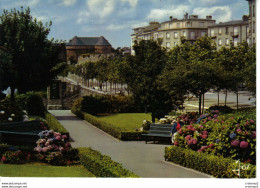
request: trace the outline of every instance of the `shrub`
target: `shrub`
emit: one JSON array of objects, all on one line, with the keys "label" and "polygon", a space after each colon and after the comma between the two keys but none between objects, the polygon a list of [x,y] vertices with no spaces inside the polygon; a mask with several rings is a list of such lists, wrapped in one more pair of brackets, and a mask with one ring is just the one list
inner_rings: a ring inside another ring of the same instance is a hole
[{"label": "shrub", "polygon": [[[204,153],[200,153],[193,151],[189,149],[180,148],[180,147],[173,146],[171,147],[166,147],[165,150],[165,160],[171,161],[177,164],[190,168],[197,170],[201,172],[209,174],[219,178],[237,178],[237,174],[232,171],[232,170],[236,170],[238,167],[237,161],[227,158],[220,157]],[[247,164],[248,168],[247,170],[242,170],[241,168],[241,173],[240,178],[255,178],[256,176],[256,169],[255,165]]]},{"label": "shrub", "polygon": [[95,176],[100,177],[130,177],[135,178],[139,177],[135,174],[125,169],[124,169],[122,165],[118,163],[113,161],[109,156],[103,155],[101,153],[90,148],[78,148],[79,152],[80,163],[87,169],[95,175]]},{"label": "shrub", "polygon": [[62,134],[66,134],[68,136],[69,133],[68,132],[59,122],[52,114],[48,113],[46,113],[45,117],[47,124],[48,128],[51,130],[62,133]]},{"label": "shrub", "polygon": [[40,139],[36,142],[37,146],[33,149],[41,155],[37,156],[43,161],[47,161],[49,163],[53,165],[66,165],[68,160],[71,156],[73,154],[69,153],[69,152],[71,148],[71,144],[67,141],[67,136],[64,134],[59,133],[51,130],[46,130],[39,133],[39,135]]},{"label": "shrub", "polygon": [[138,141],[143,140],[145,139],[143,135],[144,134],[148,132],[146,131],[137,131],[133,132],[127,131],[123,131],[122,130],[120,139],[124,141]]},{"label": "shrub", "polygon": [[23,152],[19,150],[17,151],[6,151],[2,156],[1,161],[6,164],[23,164],[27,162],[30,158],[30,153]]},{"label": "shrub", "polygon": [[225,105],[223,106],[214,105],[216,106],[210,106],[208,110],[209,111],[215,110],[219,110],[219,112],[225,114],[232,113],[233,111],[234,110],[230,107]]},{"label": "shrub", "polygon": [[28,115],[35,116],[37,116],[44,117],[45,113],[45,111],[46,111],[44,106],[42,97],[38,94],[31,92],[26,94],[28,95],[27,99],[27,104],[26,104]]},{"label": "shrub", "polygon": [[11,98],[7,98],[1,101],[0,102],[0,124],[1,122],[18,121],[22,121],[24,113],[22,107],[18,104],[15,102],[13,102],[9,99]]},{"label": "shrub", "polygon": [[76,112],[77,111],[81,111],[94,115],[105,113],[124,113],[141,112],[143,108],[143,104],[136,104],[132,96],[116,96],[106,95],[98,96],[94,96],[90,95],[92,96],[84,96],[83,98],[79,99],[76,100],[73,105],[72,111]]}]

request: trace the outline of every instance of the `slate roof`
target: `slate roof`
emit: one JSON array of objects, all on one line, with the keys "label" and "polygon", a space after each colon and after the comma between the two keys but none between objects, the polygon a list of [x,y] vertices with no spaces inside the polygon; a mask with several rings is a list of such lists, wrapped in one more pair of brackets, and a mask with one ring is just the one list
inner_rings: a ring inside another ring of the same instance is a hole
[{"label": "slate roof", "polygon": [[93,46],[97,45],[106,46],[111,46],[111,45],[103,36],[99,37],[78,37],[76,36],[74,37],[65,45],[70,46]]},{"label": "slate roof", "polygon": [[230,21],[221,23],[214,25],[208,27],[215,27],[218,26],[216,27],[223,26],[238,25],[242,25],[246,24],[244,25],[248,24],[248,21],[238,20],[233,20],[235,21]]}]

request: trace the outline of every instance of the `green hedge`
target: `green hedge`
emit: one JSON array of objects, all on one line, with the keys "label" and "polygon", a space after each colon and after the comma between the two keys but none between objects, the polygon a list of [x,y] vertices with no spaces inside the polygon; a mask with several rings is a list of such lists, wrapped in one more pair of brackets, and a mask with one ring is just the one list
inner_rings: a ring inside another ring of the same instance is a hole
[{"label": "green hedge", "polygon": [[[182,166],[183,166],[197,170],[201,172],[206,173],[218,178],[238,178],[238,176],[232,170],[238,169],[238,165],[235,160],[234,160],[227,158],[221,158],[217,156],[201,153],[188,149],[186,149],[174,146],[170,146],[172,147],[166,147],[165,150],[165,154],[164,156],[166,161],[171,161]],[[256,176],[256,165],[246,164],[246,166],[249,165],[249,169],[247,170],[241,170],[240,173],[241,174],[240,178],[255,178]]]},{"label": "green hedge", "polygon": [[96,176],[99,177],[128,177],[135,178],[140,177],[126,169],[124,169],[122,165],[118,163],[113,161],[109,156],[103,155],[99,152],[90,148],[78,148],[79,152],[80,163],[88,170]]},{"label": "green hedge", "polygon": [[59,122],[52,114],[48,113],[46,113],[45,117],[48,127],[48,129],[50,129],[56,132],[59,132],[63,134],[68,134],[68,132]]},{"label": "green hedge", "polygon": [[75,114],[82,119],[86,120],[86,121],[102,130],[106,132],[112,136],[121,140],[128,141],[135,141],[144,140],[144,137],[141,135],[146,132],[138,131],[130,132],[132,131],[126,131],[125,129],[117,127],[111,124],[98,119],[94,116],[84,112],[74,109],[70,110]]}]

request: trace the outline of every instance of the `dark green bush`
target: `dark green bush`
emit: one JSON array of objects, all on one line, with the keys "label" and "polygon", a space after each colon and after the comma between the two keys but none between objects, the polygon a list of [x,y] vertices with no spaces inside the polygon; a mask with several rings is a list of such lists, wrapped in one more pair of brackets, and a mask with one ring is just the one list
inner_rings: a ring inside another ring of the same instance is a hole
[{"label": "dark green bush", "polygon": [[42,97],[38,94],[31,92],[29,93],[27,93],[27,102],[26,106],[28,114],[29,115],[33,116],[37,116],[44,117],[46,109],[45,111],[45,109]]},{"label": "dark green bush", "polygon": [[68,137],[68,132],[59,122],[52,114],[48,113],[46,113],[45,118],[47,123],[48,129],[52,130],[56,132],[63,133],[61,134],[66,134]]},{"label": "dark green bush", "polygon": [[24,113],[23,114],[23,109],[20,105],[15,102],[12,102],[10,98],[3,99],[5,100],[0,101],[0,111],[1,111],[5,112],[2,114],[1,112],[0,117],[0,123],[3,122],[8,122],[8,119],[11,118],[12,118],[12,121],[22,121]]},{"label": "dark green bush", "polygon": [[92,96],[85,96],[81,99],[76,100],[74,103],[72,110],[74,111],[78,110],[94,115],[105,113],[125,113],[142,112],[144,108],[143,108],[141,104],[136,104],[132,96],[114,96],[108,95],[98,96],[94,96],[90,95]]},{"label": "dark green bush", "polygon": [[137,131],[133,132],[127,131],[122,131],[121,134],[121,140],[126,141],[138,141],[143,140],[145,139],[143,135],[141,135],[147,133],[147,131]]},{"label": "dark green bush", "polygon": [[87,169],[96,176],[99,177],[128,177],[135,178],[140,177],[126,169],[124,169],[122,165],[118,163],[113,161],[109,156],[103,155],[101,153],[90,148],[78,148],[79,152],[80,163]]},{"label": "dark green bush", "polygon": [[[230,159],[207,154],[198,152],[188,149],[186,149],[174,146],[170,146],[172,147],[166,147],[165,150],[165,160],[174,162],[175,163],[201,172],[206,173],[218,178],[237,178],[237,174],[235,174],[232,170],[238,169],[238,165],[235,160]],[[255,178],[256,176],[256,169],[255,165],[248,164],[245,164],[249,166],[248,170],[241,170],[241,174],[240,178]]]},{"label": "dark green bush", "polygon": [[209,107],[208,111],[217,110],[219,110],[220,113],[225,114],[232,113],[234,110],[230,107],[225,105],[223,106],[214,105],[216,106],[213,106]]}]

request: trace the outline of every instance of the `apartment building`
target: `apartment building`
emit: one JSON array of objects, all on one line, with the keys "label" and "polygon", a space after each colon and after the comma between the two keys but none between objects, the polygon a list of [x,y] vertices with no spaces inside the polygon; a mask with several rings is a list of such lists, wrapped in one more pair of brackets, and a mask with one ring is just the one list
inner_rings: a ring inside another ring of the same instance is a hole
[{"label": "apartment building", "polygon": [[[133,46],[135,40],[139,41],[142,40],[148,40],[152,39],[156,40],[161,39],[161,46],[169,49],[181,43],[181,37],[186,37],[184,38],[192,43],[198,38],[208,34],[208,27],[215,24],[215,20],[212,19],[212,16],[206,16],[206,18],[199,18],[198,15],[190,15],[189,16],[187,12],[182,19],[172,18],[171,16],[169,20],[161,23],[155,22],[150,22],[149,26],[144,27],[134,28],[134,34],[131,35],[132,45]],[[134,54],[133,47],[131,54]]]},{"label": "apartment building", "polygon": [[246,40],[249,44],[250,42],[250,36],[249,31],[250,31],[249,27],[248,16],[244,15],[242,20],[237,20],[225,22],[220,22],[219,24],[213,25],[208,27],[208,36],[212,38],[216,43],[217,47],[217,49],[219,49],[223,46],[225,46],[229,47],[232,41],[235,47],[236,46],[240,43]]},{"label": "apartment building", "polygon": [[247,0],[249,4],[249,43],[250,45],[256,43],[256,0]]}]

